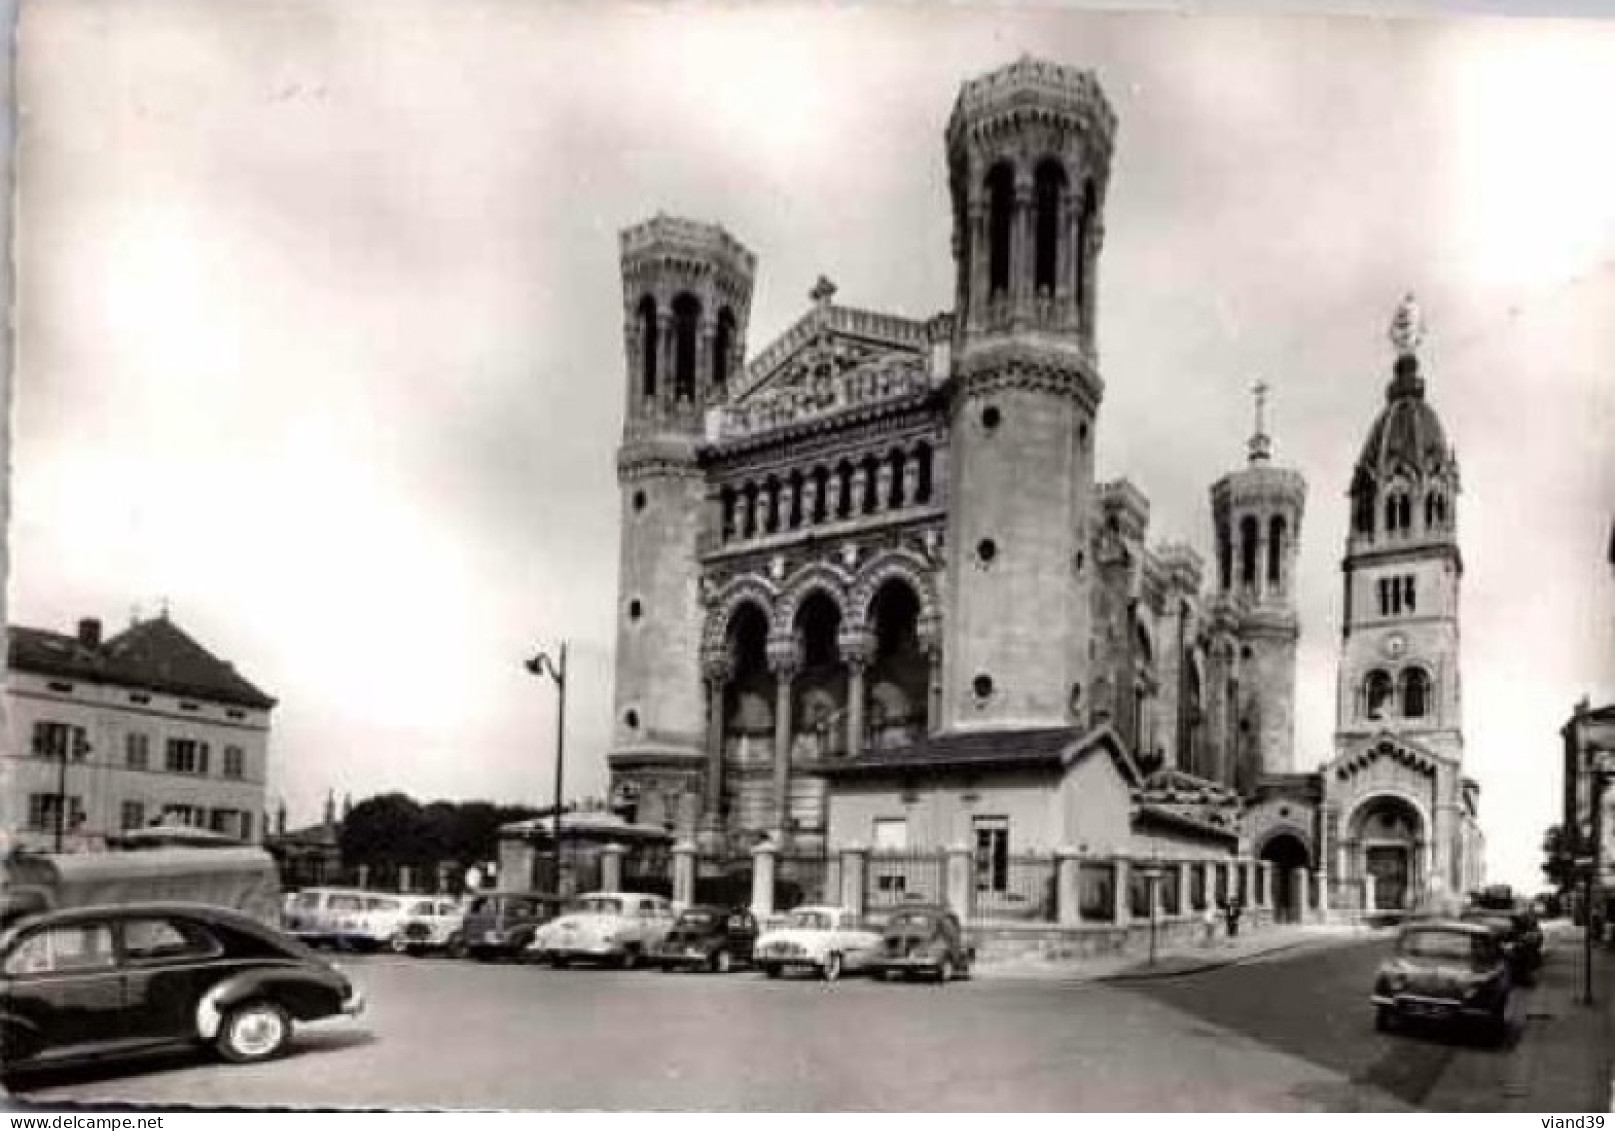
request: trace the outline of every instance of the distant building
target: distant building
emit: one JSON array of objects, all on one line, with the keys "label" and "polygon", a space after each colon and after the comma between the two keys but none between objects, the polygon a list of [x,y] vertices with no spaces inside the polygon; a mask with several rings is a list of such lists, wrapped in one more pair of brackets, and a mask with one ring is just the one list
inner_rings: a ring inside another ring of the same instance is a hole
[{"label": "distant building", "polygon": [[252,843],[261,839],[271,711],[276,702],[163,615],[104,640],[99,620],[82,619],[74,636],[14,625],[8,629],[7,744],[0,766],[0,815],[14,845],[45,850],[100,848],[123,831],[161,823],[201,827]]},{"label": "distant building", "polygon": [[1579,854],[1591,855],[1595,831],[1602,843],[1599,852],[1604,874],[1599,880],[1605,887],[1615,883],[1615,816],[1610,810],[1615,800],[1615,790],[1605,787],[1601,815],[1595,822],[1593,805],[1600,762],[1615,763],[1615,704],[1594,709],[1584,697],[1560,731],[1563,742],[1563,828]]}]

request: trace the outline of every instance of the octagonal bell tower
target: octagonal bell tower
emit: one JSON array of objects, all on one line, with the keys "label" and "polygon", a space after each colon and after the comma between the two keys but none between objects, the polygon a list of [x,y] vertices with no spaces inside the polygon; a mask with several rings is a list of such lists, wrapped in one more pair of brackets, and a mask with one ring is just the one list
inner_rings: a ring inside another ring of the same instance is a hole
[{"label": "octagonal bell tower", "polygon": [[620,234],[627,386],[623,438],[617,457],[622,498],[613,727],[609,756],[613,803],[630,806],[637,820],[691,833],[698,818],[704,768],[705,703],[700,666],[699,538],[706,501],[705,480],[697,459],[708,411],[726,402],[741,365],[755,266],[754,255],[719,226],[660,215]]},{"label": "octagonal bell tower", "polygon": [[1078,722],[1089,680],[1090,595],[1094,425],[1102,393],[1096,354],[1097,265],[1116,119],[1094,75],[1071,67],[1024,59],[963,85],[946,131],[957,275],[954,363],[949,385],[951,427],[948,614],[945,618],[942,726],[961,729],[1070,725]]}]

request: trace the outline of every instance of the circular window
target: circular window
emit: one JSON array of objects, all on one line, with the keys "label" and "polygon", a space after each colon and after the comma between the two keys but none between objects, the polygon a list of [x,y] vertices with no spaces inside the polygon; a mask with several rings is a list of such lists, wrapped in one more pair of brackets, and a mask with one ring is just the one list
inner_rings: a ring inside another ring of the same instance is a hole
[{"label": "circular window", "polygon": [[977,551],[978,560],[984,565],[989,564],[995,559],[997,550],[994,540],[986,538],[978,542]]},{"label": "circular window", "polygon": [[643,510],[647,504],[647,498],[646,493],[642,490],[637,490],[633,493],[632,500],[633,509],[637,512]]},{"label": "circular window", "polygon": [[989,431],[995,430],[1000,425],[1002,418],[1001,410],[996,405],[989,405],[982,410],[981,417],[982,426]]},{"label": "circular window", "polygon": [[637,710],[630,708],[624,712],[624,721],[627,727],[632,730],[638,730],[640,721]]},{"label": "circular window", "polygon": [[992,695],[994,688],[993,679],[988,675],[984,673],[977,675],[973,681],[972,686],[975,697],[979,700],[984,700]]},{"label": "circular window", "polygon": [[642,615],[643,609],[641,601],[637,598],[630,600],[628,607],[628,613],[631,621],[638,621]]}]

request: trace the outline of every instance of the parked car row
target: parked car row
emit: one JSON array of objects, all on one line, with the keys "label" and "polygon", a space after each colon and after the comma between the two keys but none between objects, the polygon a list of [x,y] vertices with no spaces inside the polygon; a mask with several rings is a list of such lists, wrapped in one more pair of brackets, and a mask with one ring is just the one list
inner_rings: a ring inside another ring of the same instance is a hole
[{"label": "parked car row", "polygon": [[1401,929],[1393,954],[1379,968],[1371,997],[1378,1029],[1386,1030],[1410,1020],[1479,1024],[1493,1040],[1502,1041],[1507,1037],[1509,1004],[1515,987],[1532,983],[1543,961],[1543,935],[1532,908],[1521,900],[1482,897],[1474,900],[1457,918],[1425,918],[1412,920]]},{"label": "parked car row", "polygon": [[789,973],[811,973],[833,982],[845,973],[868,972],[884,977],[922,977],[944,982],[967,975],[975,958],[956,915],[942,907],[903,907],[878,924],[847,908],[815,905],[793,909],[779,926],[765,930],[748,908],[698,905],[679,911],[664,896],[634,892],[593,892],[570,899],[538,892],[483,892],[460,904],[446,898],[393,895],[343,889],[310,889],[287,899],[286,928],[305,942],[363,950],[387,949],[410,954],[442,953],[481,960],[518,959],[564,968],[574,963],[720,972],[749,967],[774,978]]}]

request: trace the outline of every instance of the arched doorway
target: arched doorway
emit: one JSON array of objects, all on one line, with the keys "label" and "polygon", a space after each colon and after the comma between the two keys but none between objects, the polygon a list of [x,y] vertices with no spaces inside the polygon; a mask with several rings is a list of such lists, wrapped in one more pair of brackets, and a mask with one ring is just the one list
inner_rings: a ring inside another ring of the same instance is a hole
[{"label": "arched doorway", "polygon": [[1405,798],[1393,795],[1377,795],[1364,800],[1354,812],[1348,826],[1348,849],[1352,858],[1353,878],[1361,882],[1363,889],[1361,905],[1366,911],[1406,911],[1418,906],[1423,889],[1426,840],[1425,820],[1417,807]]},{"label": "arched doorway", "polygon": [[724,812],[732,815],[741,832],[761,834],[770,828],[773,817],[769,785],[777,682],[767,662],[768,617],[762,608],[749,600],[734,612],[726,629],[732,672],[723,692]]},{"label": "arched doorway", "polygon": [[1295,832],[1281,831],[1270,836],[1263,845],[1258,858],[1271,864],[1275,919],[1280,922],[1299,922],[1306,905],[1306,896],[1303,885],[1307,882],[1305,872],[1298,874],[1297,869],[1311,870],[1310,854],[1304,842]]},{"label": "arched doorway", "polygon": [[867,736],[863,748],[871,751],[904,747],[924,736],[928,725],[929,664],[918,639],[919,599],[907,581],[892,579],[883,584],[874,597],[870,610],[877,643],[868,678]]}]

